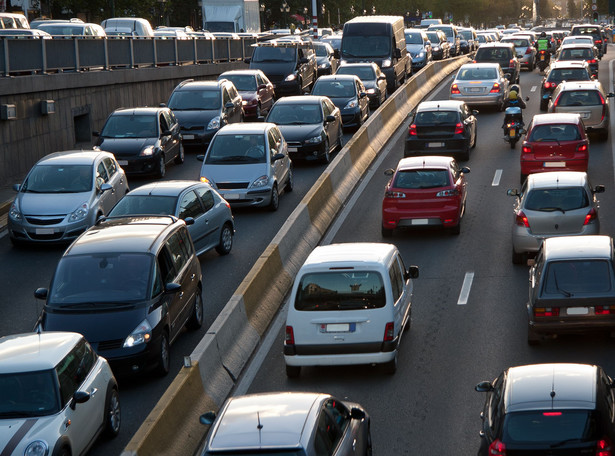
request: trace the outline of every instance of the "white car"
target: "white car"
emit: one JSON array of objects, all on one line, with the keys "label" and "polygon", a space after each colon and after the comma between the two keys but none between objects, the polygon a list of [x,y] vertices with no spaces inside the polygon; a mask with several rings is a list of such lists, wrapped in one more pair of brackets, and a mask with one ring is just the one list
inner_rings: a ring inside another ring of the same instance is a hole
[{"label": "white car", "polygon": [[43,332],[13,335],[0,338],[0,454],[18,456],[76,455],[85,454],[102,432],[113,438],[119,433],[121,420],[120,415],[120,405],[117,382],[106,360],[96,354],[82,335],[69,332]]}]

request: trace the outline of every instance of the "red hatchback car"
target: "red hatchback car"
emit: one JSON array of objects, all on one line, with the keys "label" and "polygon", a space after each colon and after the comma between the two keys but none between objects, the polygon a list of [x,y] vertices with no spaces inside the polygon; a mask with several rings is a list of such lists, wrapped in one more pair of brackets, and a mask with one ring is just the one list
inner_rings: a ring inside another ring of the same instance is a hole
[{"label": "red hatchback car", "polygon": [[386,187],[382,207],[382,237],[392,237],[394,228],[407,227],[435,226],[449,228],[453,234],[459,234],[462,217],[465,211],[466,199],[466,185],[465,174],[471,171],[466,167],[460,167],[454,158],[445,156],[419,156],[401,159],[396,170],[388,169],[384,174],[392,177]]},{"label": "red hatchback car", "polygon": [[547,171],[578,171],[587,172],[589,155],[589,140],[585,132],[585,128],[579,114],[568,113],[536,114],[527,130],[526,139],[523,143],[520,159],[521,169],[520,179],[522,184],[528,174]]}]

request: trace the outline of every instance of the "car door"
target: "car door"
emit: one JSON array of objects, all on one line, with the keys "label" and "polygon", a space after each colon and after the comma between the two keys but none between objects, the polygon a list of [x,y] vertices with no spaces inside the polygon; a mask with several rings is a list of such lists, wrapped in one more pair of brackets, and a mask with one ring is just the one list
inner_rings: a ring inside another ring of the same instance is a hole
[{"label": "car door", "polygon": [[[213,248],[219,244],[220,238],[220,232],[222,227],[226,221],[226,211],[221,201],[217,206],[216,204],[216,200],[211,189],[204,187],[197,187],[195,190],[202,204],[204,212],[203,218],[205,218],[207,222],[208,232],[205,244],[207,249]],[[195,246],[196,250],[199,251],[199,249]]]},{"label": "car door", "polygon": [[[369,99],[367,96],[367,92],[363,84],[360,79],[355,81],[358,100],[361,110],[361,114],[364,119],[369,116]],[[366,94],[362,97],[361,94]]]},{"label": "car door", "polygon": [[195,247],[196,251],[200,251],[206,247],[210,242],[210,231],[209,222],[205,216],[205,211],[198,196],[193,189],[189,189],[180,195],[178,199],[177,216],[184,220],[189,217],[194,218],[194,224],[190,225],[188,229]]},{"label": "car door", "polygon": [[174,114],[171,110],[166,110],[162,113],[167,124],[172,137],[173,145],[176,151],[176,155],[179,154],[181,143],[181,135],[180,126],[178,121]]},{"label": "car door", "polygon": [[337,123],[337,118],[335,122],[329,122],[326,120],[329,115],[333,115],[330,109],[326,104],[323,98],[320,103],[323,119],[323,127],[328,140],[330,146],[334,145],[338,140],[338,133],[339,127]]},{"label": "car door", "polygon": [[291,164],[289,158],[286,144],[280,131],[275,127],[269,131],[268,137],[270,148],[275,151],[272,156],[278,153],[284,155],[284,158],[277,160],[272,163],[277,182],[279,186],[279,190],[281,190],[283,185],[287,182]]},{"label": "car door", "polygon": [[168,311],[170,323],[170,341],[174,340],[183,327],[186,319],[185,316],[189,305],[190,282],[189,278],[190,274],[187,254],[185,249],[181,246],[184,242],[177,230],[166,241],[164,247],[171,262],[171,268],[167,268],[165,262],[161,271],[167,278],[165,285],[171,282],[178,284],[182,287],[172,295],[169,304]]},{"label": "car door", "polygon": [[[118,193],[110,180],[109,174],[102,160],[98,160],[96,166],[96,188],[98,207],[103,214],[107,214],[113,207],[118,200]],[[112,185],[111,189],[103,192],[101,189],[101,185],[106,183]]]},{"label": "car door", "polygon": [[233,105],[232,111],[230,114],[233,123],[237,122],[241,122],[243,118],[243,114],[242,99],[238,92],[233,84],[228,84],[228,91],[229,97]]},{"label": "car door", "polygon": [[118,165],[111,157],[104,157],[102,161],[104,164],[109,176],[109,184],[113,187],[112,194],[113,198],[109,199],[113,201],[111,207],[104,206],[104,213],[107,214],[110,210],[127,192],[128,188],[124,174],[120,172]]},{"label": "car door", "polygon": [[176,143],[174,142],[173,137],[170,131],[170,127],[167,120],[161,111],[159,117],[160,146],[164,154],[165,162],[168,162],[172,159],[177,155],[179,150]]},{"label": "car door", "polygon": [[259,87],[258,96],[261,101],[261,111],[267,113],[269,112],[273,103],[274,93],[272,84],[264,75],[258,74],[256,75],[257,87]]}]

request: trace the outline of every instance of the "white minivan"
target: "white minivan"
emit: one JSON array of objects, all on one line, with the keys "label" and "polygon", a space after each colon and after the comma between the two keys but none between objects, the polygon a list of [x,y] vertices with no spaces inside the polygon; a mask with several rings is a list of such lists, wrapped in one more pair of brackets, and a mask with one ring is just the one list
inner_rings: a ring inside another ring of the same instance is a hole
[{"label": "white minivan", "polygon": [[383,364],[387,373],[394,373],[397,368],[398,350],[404,328],[408,328],[410,324],[413,279],[419,276],[418,266],[405,267],[398,249],[393,244],[379,243],[343,243],[316,247],[308,257],[295,278],[288,308],[284,349],[287,377],[299,376],[301,366]]}]

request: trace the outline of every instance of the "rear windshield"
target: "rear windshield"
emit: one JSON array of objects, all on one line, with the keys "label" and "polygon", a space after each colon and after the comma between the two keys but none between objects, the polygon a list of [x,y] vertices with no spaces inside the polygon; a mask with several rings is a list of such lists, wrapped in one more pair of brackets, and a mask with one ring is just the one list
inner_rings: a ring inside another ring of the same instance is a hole
[{"label": "rear windshield", "polygon": [[440,43],[440,39],[437,33],[435,32],[426,32],[428,38],[432,44],[438,44]]},{"label": "rear windshield", "polygon": [[359,77],[363,81],[375,80],[375,76],[374,69],[370,66],[362,66],[358,67],[352,66],[342,66],[337,70],[336,74],[355,75]]},{"label": "rear windshield", "polygon": [[438,125],[445,124],[457,124],[459,116],[457,111],[423,111],[418,113],[417,114],[414,123],[418,126]]},{"label": "rear windshield", "polygon": [[406,44],[423,44],[423,38],[421,33],[405,33],[405,36]]},{"label": "rear windshield", "polygon": [[505,444],[530,444],[541,443],[555,445],[567,442],[581,442],[595,439],[598,433],[595,412],[587,410],[550,410],[545,412],[539,411],[508,413],[505,418],[502,440]]},{"label": "rear windshield", "polygon": [[224,78],[231,81],[235,86],[238,91],[256,91],[257,88],[256,84],[256,80],[254,75],[244,75],[233,74],[229,75],[225,75]]},{"label": "rear windshield", "polygon": [[601,105],[602,103],[601,97],[598,91],[594,90],[577,90],[573,91],[563,91],[558,99],[557,106],[584,106]]},{"label": "rear windshield", "polygon": [[511,43],[517,48],[518,47],[526,47],[530,46],[529,41],[526,39],[506,39],[501,41]]},{"label": "rear windshield", "polygon": [[451,38],[455,35],[454,34],[453,28],[449,27],[437,26],[430,26],[431,29],[441,30],[447,37],[447,38]]},{"label": "rear windshield", "polygon": [[461,30],[459,33],[459,34],[462,38],[466,40],[470,40],[474,38],[474,36],[471,30]]},{"label": "rear windshield", "polygon": [[601,295],[612,290],[611,275],[609,264],[606,260],[598,260],[577,260],[553,261],[548,264],[544,278],[541,296],[553,298],[558,297],[585,297]]},{"label": "rear windshield", "polygon": [[492,80],[498,78],[497,70],[494,68],[483,68],[475,67],[473,68],[461,68],[458,73],[456,79],[461,80]]},{"label": "rear windshield", "polygon": [[313,88],[312,95],[326,96],[332,98],[347,98],[356,97],[355,82],[351,80],[344,81],[332,80],[325,80],[319,79]]},{"label": "rear windshield", "polygon": [[588,60],[593,59],[593,53],[592,49],[588,48],[568,48],[566,49],[562,49],[558,58],[558,60]]},{"label": "rear windshield", "polygon": [[260,46],[255,48],[251,61],[254,62],[295,62],[296,58],[296,48],[291,46],[287,47]]},{"label": "rear windshield", "polygon": [[111,216],[138,215],[174,215],[177,201],[177,197],[170,196],[148,195],[136,195],[128,194],[121,199],[108,215]]},{"label": "rear windshield", "polygon": [[475,60],[478,61],[501,61],[508,60],[512,57],[511,52],[509,48],[501,47],[495,47],[493,48],[479,48],[476,53]]},{"label": "rear windshield", "polygon": [[571,35],[591,35],[600,36],[601,34],[599,27],[595,27],[591,26],[593,27],[574,27],[571,33]]},{"label": "rear windshield", "polygon": [[447,170],[441,169],[417,169],[415,170],[399,171],[396,175],[393,185],[393,187],[401,189],[425,189],[449,186],[450,185],[449,174]]},{"label": "rear windshield", "polygon": [[384,284],[381,274],[375,271],[363,271],[345,270],[343,271],[332,271],[306,274],[302,277],[298,287],[295,302],[295,309],[303,311],[332,311],[383,308],[386,303]]},{"label": "rear windshield", "polygon": [[589,199],[585,190],[581,187],[575,187],[573,188],[564,188],[538,189],[530,191],[526,197],[525,208],[529,210],[546,212],[563,211],[563,212],[587,207],[589,204]]},{"label": "rear windshield", "polygon": [[547,124],[545,125],[538,125],[532,129],[529,140],[531,142],[551,142],[580,140],[581,136],[579,130],[576,125],[568,124]]},{"label": "rear windshield", "polygon": [[589,74],[585,68],[576,68],[572,69],[566,68],[561,69],[554,69],[548,74],[547,81],[551,82],[574,81],[581,81],[590,80]]}]

